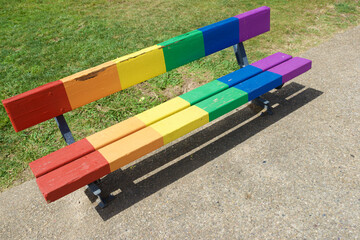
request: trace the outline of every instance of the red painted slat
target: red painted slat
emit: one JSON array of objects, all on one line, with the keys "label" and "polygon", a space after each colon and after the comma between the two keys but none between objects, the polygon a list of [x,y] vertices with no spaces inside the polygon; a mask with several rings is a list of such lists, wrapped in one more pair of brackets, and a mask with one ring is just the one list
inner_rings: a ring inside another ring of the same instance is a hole
[{"label": "red painted slat", "polygon": [[36,179],[38,185],[40,190],[47,202],[52,202],[84,186],[93,182],[106,175],[110,173],[110,169],[108,161],[97,151],[95,151],[79,159],[54,170]]},{"label": "red painted slat", "polygon": [[37,160],[30,163],[29,165],[31,169],[35,176],[35,177],[39,177],[43,175],[75,160],[91,152],[95,151],[94,147],[85,139],[76,142],[63,148],[49,154]]},{"label": "red painted slat", "polygon": [[15,130],[17,132],[37,124],[64,113],[72,110],[64,87],[62,81],[58,81],[52,82],[15,96],[4,100],[2,102],[7,112]]}]

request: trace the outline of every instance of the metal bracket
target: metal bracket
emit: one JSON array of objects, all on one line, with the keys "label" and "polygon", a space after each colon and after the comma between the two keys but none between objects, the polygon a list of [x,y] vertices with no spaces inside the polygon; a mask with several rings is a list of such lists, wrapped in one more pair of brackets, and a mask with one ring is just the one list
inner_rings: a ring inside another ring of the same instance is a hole
[{"label": "metal bracket", "polygon": [[115,198],[112,194],[107,195],[109,196],[103,197],[101,195],[102,191],[101,190],[97,183],[100,181],[96,181],[94,182],[87,185],[87,186],[90,192],[91,192],[96,196],[97,196],[100,202],[99,202],[98,206],[101,208],[104,208],[109,205],[107,204]]},{"label": "metal bracket", "polygon": [[257,105],[263,108],[267,114],[272,115],[273,115],[272,107],[270,106],[270,102],[267,100],[260,97],[258,97],[254,99],[253,98],[252,103],[255,103],[253,104]]},{"label": "metal bracket", "polygon": [[[69,145],[75,142],[74,138],[63,115],[60,115],[54,118],[60,131],[66,143]],[[99,206],[102,208],[106,207],[110,201],[114,199],[114,196],[110,194],[105,198],[101,196],[101,191],[100,187],[96,184],[100,181],[98,180],[88,185],[89,190],[96,196],[97,196],[100,201]]]},{"label": "metal bracket", "polygon": [[233,46],[234,50],[234,51],[238,64],[240,67],[241,68],[245,67],[245,66],[249,65],[249,64],[246,53],[244,46],[242,42],[239,43]]}]

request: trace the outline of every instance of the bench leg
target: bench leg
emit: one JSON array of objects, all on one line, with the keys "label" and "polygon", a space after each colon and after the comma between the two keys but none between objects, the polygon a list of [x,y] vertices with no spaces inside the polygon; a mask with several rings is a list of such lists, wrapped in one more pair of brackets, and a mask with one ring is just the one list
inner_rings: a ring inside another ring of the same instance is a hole
[{"label": "bench leg", "polygon": [[112,194],[110,194],[105,197],[102,196],[102,192],[98,184],[99,179],[98,181],[96,181],[87,185],[88,189],[97,197],[98,197],[99,201],[100,201],[98,205],[99,207],[104,208],[109,205],[107,204],[115,198]]},{"label": "bench leg", "polygon": [[266,110],[264,111],[270,115],[273,115],[272,108],[269,101],[260,97],[258,97],[253,100],[252,99],[252,103],[261,107]]}]

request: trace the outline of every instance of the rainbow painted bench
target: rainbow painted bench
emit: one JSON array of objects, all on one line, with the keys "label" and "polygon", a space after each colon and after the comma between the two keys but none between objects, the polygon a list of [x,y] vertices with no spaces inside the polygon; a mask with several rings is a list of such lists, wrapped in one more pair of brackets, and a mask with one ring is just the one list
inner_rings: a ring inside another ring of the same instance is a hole
[{"label": "rainbow painted bench", "polygon": [[[101,191],[93,182],[116,170],[227,113],[273,89],[281,87],[284,83],[311,69],[311,61],[303,58],[295,58],[283,53],[276,53],[259,61],[249,65],[242,42],[270,30],[270,9],[264,6],[182,35],[142,50],[34,89],[2,101],[15,130],[19,131],[54,117],[66,141],[70,145],[30,163],[30,167],[34,174],[40,190],[47,202],[52,202],[86,185],[99,197],[101,206],[106,206],[106,199],[101,196]],[[188,63],[226,48],[234,45],[235,53],[240,69],[168,101],[90,136],[75,142],[62,114],[91,102],[154,77]]]}]

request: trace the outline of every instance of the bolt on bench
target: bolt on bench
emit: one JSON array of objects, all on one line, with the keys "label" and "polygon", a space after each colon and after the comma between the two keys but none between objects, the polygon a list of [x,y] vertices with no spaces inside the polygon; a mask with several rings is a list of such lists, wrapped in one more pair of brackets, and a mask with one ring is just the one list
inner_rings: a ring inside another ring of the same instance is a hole
[{"label": "bolt on bench", "polygon": [[[47,84],[5,100],[3,103],[15,130],[17,132],[54,117],[68,146],[30,163],[30,167],[34,174],[39,188],[47,202],[52,202],[86,185],[100,200],[100,206],[104,207],[112,196],[104,197],[96,183],[100,178],[163,146],[250,101],[254,101],[265,108],[271,113],[269,102],[259,96],[275,88],[281,88],[282,84],[311,69],[311,60],[295,57],[279,52],[249,65],[243,44],[246,40],[270,30],[270,8],[264,6],[187,33],[129,55],[114,60],[54,82]],[[233,46],[240,69],[179,96],[137,115],[83,139],[75,141],[64,118],[63,114],[86,104],[127,88],[198,59],[226,48]]]}]

